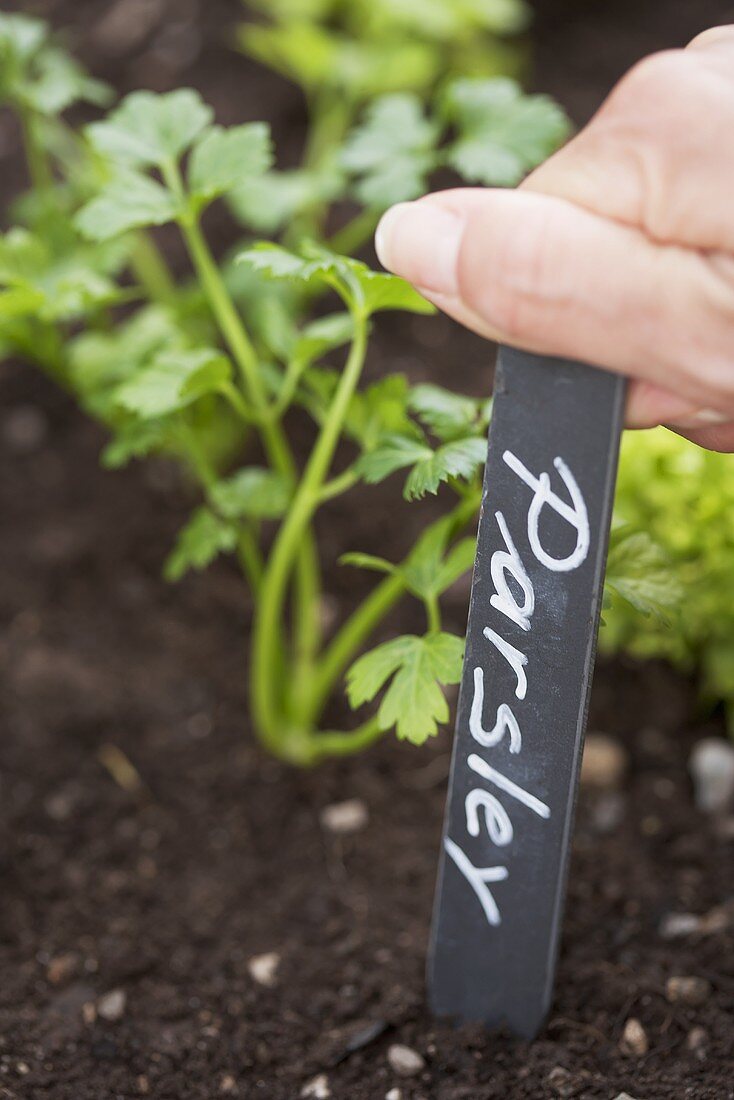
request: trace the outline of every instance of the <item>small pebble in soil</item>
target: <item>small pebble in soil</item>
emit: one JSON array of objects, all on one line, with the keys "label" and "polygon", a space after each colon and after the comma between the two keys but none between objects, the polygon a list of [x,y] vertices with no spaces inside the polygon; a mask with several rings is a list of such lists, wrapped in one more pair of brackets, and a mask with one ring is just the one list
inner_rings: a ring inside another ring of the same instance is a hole
[{"label": "small pebble in soil", "polygon": [[686,1046],[688,1050],[693,1052],[701,1059],[705,1057],[705,1049],[708,1042],[708,1033],[703,1027],[697,1026],[690,1030],[686,1038]]},{"label": "small pebble in soil", "polygon": [[47,419],[41,409],[29,404],[19,404],[5,415],[2,424],[2,438],[7,449],[16,454],[29,454],[37,450],[43,443],[48,431]]},{"label": "small pebble in soil", "polygon": [[302,1089],[300,1093],[300,1098],[311,1098],[311,1100],[327,1100],[332,1095],[329,1085],[328,1077],[324,1074],[319,1074],[306,1084]]},{"label": "small pebble in soil", "polygon": [[276,952],[270,952],[254,956],[247,963],[248,972],[255,982],[263,986],[272,987],[277,983],[277,973],[281,959],[280,955]]},{"label": "small pebble in soil", "polygon": [[54,957],[49,961],[47,969],[47,978],[50,983],[54,985],[60,985],[69,979],[75,971],[77,963],[77,957],[70,953],[66,953]]},{"label": "small pebble in soil", "polygon": [[615,1097],[614,1100],[636,1100],[636,1098],[625,1092],[622,1092]]},{"label": "small pebble in soil", "polygon": [[365,828],[368,822],[368,812],[364,802],[359,799],[351,799],[338,803],[334,803],[323,808],[320,814],[320,821],[322,826],[326,831],[339,835],[343,835],[359,831]]},{"label": "small pebble in soil", "polygon": [[619,1049],[622,1054],[635,1057],[640,1057],[648,1053],[649,1045],[647,1034],[642,1024],[637,1018],[631,1017],[626,1021],[619,1044]]},{"label": "small pebble in soil", "polygon": [[418,1075],[425,1068],[425,1061],[419,1053],[406,1045],[394,1044],[389,1047],[387,1054],[387,1059],[392,1070],[400,1076],[408,1077]]},{"label": "small pebble in soil", "polygon": [[682,938],[692,935],[715,935],[724,931],[731,927],[734,922],[734,899],[729,899],[700,916],[688,913],[669,913],[662,919],[659,929],[660,934],[663,939],[671,939]]},{"label": "small pebble in soil", "polygon": [[705,1003],[710,998],[712,991],[711,983],[705,979],[695,976],[673,976],[666,982],[666,998],[671,1003],[680,1003],[693,1006],[699,1006]]},{"label": "small pebble in soil", "polygon": [[694,783],[694,795],[697,808],[705,813],[718,814],[726,812],[734,803],[734,747],[721,738],[704,738],[695,745],[689,761],[689,769]]},{"label": "small pebble in soil", "polygon": [[701,918],[695,914],[687,913],[668,913],[662,919],[659,926],[659,933],[662,939],[669,940],[687,937],[698,932],[701,924]]},{"label": "small pebble in soil", "polygon": [[399,1088],[396,1087],[389,1090],[385,1096],[385,1100],[403,1100],[403,1091]]},{"label": "small pebble in soil", "polygon": [[114,989],[102,995],[97,1001],[96,1006],[97,1015],[109,1022],[115,1022],[120,1020],[124,1014],[126,1006],[126,995],[123,989]]},{"label": "small pebble in soil", "polygon": [[570,1098],[574,1096],[578,1089],[578,1082],[570,1071],[561,1066],[555,1066],[549,1073],[547,1079],[548,1084],[556,1096],[563,1098]]},{"label": "small pebble in soil", "polygon": [[608,735],[600,733],[590,733],[586,738],[582,761],[581,778],[582,785],[610,789],[618,786],[627,767],[628,760],[625,748]]},{"label": "small pebble in soil", "polygon": [[235,1078],[230,1074],[224,1074],[220,1081],[219,1088],[219,1092],[226,1095],[231,1095],[236,1092],[237,1086]]}]

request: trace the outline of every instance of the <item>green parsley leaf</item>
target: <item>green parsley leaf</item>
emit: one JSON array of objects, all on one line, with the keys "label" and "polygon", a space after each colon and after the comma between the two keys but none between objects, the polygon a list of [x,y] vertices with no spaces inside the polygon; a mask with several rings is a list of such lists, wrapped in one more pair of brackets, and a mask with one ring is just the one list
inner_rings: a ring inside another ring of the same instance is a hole
[{"label": "green parsley leaf", "polygon": [[433,524],[421,537],[404,563],[396,565],[383,558],[360,552],[348,552],[339,558],[339,564],[400,576],[409,590],[419,599],[428,600],[439,597],[460,577],[472,568],[476,549],[476,538],[463,538],[447,551],[447,544],[451,535],[452,522],[449,516],[443,521]]},{"label": "green parsley leaf", "polygon": [[300,255],[270,242],[261,242],[238,254],[235,262],[247,264],[271,278],[296,281],[308,285],[322,284],[333,287],[347,303],[369,315],[380,310],[396,309],[420,313],[432,313],[436,310],[407,283],[398,277],[373,271],[360,261],[336,254],[323,247],[307,242],[303,245]]},{"label": "green parsley leaf", "polygon": [[137,172],[127,171],[119,174],[93,199],[82,208],[75,217],[75,225],[84,236],[91,240],[102,241],[133,229],[153,225],[161,225],[175,219],[179,212],[177,199],[158,182]]},{"label": "green parsley leaf", "polygon": [[424,636],[404,635],[383,644],[359,658],[347,672],[347,690],[350,704],[355,708],[370,700],[390,681],[378,712],[378,719],[383,730],[395,726],[398,738],[420,745],[437,732],[438,724],[448,721],[449,707],[440,685],[460,682],[465,640],[451,634],[439,633]]},{"label": "green parsley leaf", "polygon": [[202,100],[198,92],[184,88],[164,94],[142,91],[133,92],[104,120],[88,126],[86,132],[96,150],[117,164],[133,167],[159,167],[166,162],[178,160],[212,119],[212,110]]},{"label": "green parsley leaf", "polygon": [[304,326],[291,352],[291,358],[305,365],[319,358],[329,351],[350,342],[354,331],[354,321],[349,313],[341,312],[324,316]]},{"label": "green parsley leaf", "polygon": [[101,465],[107,469],[117,469],[126,465],[131,459],[144,457],[153,451],[164,449],[169,441],[169,427],[165,422],[158,420],[140,420],[134,417],[128,419],[118,427],[112,440],[103,450],[101,458]]},{"label": "green parsley leaf", "polygon": [[387,574],[392,575],[399,571],[394,564],[383,558],[362,552],[348,552],[340,556],[338,560],[340,564]]},{"label": "green parsley leaf", "polygon": [[282,517],[288,506],[291,494],[287,483],[281,475],[268,469],[257,467],[248,467],[220,482],[213,489],[211,495],[213,504],[221,515],[230,520],[247,518],[258,519],[272,519]]},{"label": "green parsley leaf", "polygon": [[206,506],[197,509],[179,533],[174,548],[164,564],[164,576],[167,581],[177,581],[190,569],[202,570],[220,554],[233,551],[237,545],[238,532],[236,526],[230,522],[217,516]]},{"label": "green parsley leaf", "polygon": [[404,494],[407,500],[423,497],[426,493],[435,494],[440,484],[454,477],[465,480],[471,479],[486,462],[487,444],[485,439],[472,437],[453,441],[442,445],[432,455],[416,464],[409,475],[405,485]]},{"label": "green parsley leaf", "polygon": [[409,500],[421,497],[427,493],[436,494],[439,484],[455,477],[468,480],[474,476],[486,459],[486,441],[476,437],[455,440],[442,445],[434,451],[428,444],[415,438],[401,435],[388,436],[372,451],[361,456],[357,463],[358,473],[369,483],[380,482],[397,470],[412,467],[404,488],[404,497]]},{"label": "green parsley leaf", "polygon": [[540,95],[524,95],[516,82],[505,77],[490,80],[472,79],[459,80],[450,85],[444,99],[446,117],[457,127],[459,137],[450,147],[447,154],[448,163],[467,179],[495,186],[515,186],[527,172],[549,156],[568,136],[571,129],[566,115],[549,97]]},{"label": "green parsley leaf", "polygon": [[452,531],[452,522],[449,516],[442,521],[433,524],[419,539],[400,571],[411,591],[420,598],[425,600],[438,597],[466,572],[472,568],[476,549],[476,538],[463,538],[447,551],[447,547]]},{"label": "green parsley leaf", "polygon": [[425,425],[440,439],[446,441],[463,436],[475,431],[485,431],[488,423],[490,404],[487,400],[479,400],[457,394],[437,385],[429,384],[420,384],[411,389],[408,400],[409,406],[421,422]]},{"label": "green parsley leaf", "polygon": [[427,176],[436,164],[435,148],[438,136],[438,126],[424,117],[421,100],[407,93],[381,97],[369,105],[365,121],[352,132],[342,149],[341,163],[351,173],[359,177],[356,189],[357,198],[367,206],[382,210],[395,203],[412,199],[425,192]]},{"label": "green parsley leaf", "polygon": [[205,131],[193,148],[188,169],[188,184],[192,195],[202,203],[206,203],[219,196],[231,191],[248,178],[256,178],[266,172],[272,161],[272,152],[269,128],[265,123],[250,123],[226,129],[216,126]]},{"label": "green parsley leaf", "polygon": [[272,171],[243,180],[228,194],[228,203],[234,214],[243,224],[265,233],[274,233],[290,222],[303,210],[333,201],[343,193],[345,184],[344,172],[334,166],[328,166],[318,172],[304,169],[296,169],[288,171]]},{"label": "green parsley leaf", "polygon": [[77,62],[51,41],[47,25],[40,20],[20,14],[0,14],[0,102],[7,101],[54,119],[74,103],[81,101],[104,105],[110,101],[111,91],[106,85],[90,78]]},{"label": "green parsley leaf", "polygon": [[363,451],[372,451],[386,435],[398,435],[422,439],[421,434],[408,416],[407,407],[409,389],[406,377],[399,374],[389,374],[362,390],[355,393],[350,402],[345,420],[345,432],[358,443]]},{"label": "green parsley leaf", "polygon": [[215,349],[196,349],[164,352],[158,355],[152,363],[120,386],[115,394],[118,404],[144,418],[154,418],[183,409],[205,394],[217,391],[231,376],[231,364],[223,354]]}]

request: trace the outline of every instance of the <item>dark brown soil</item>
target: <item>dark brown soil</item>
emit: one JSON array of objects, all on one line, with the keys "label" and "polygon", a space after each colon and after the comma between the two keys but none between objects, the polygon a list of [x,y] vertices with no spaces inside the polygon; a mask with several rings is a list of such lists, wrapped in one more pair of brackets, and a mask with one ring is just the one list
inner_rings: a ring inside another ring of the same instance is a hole
[{"label": "dark brown soil", "polygon": [[[0,753],[0,1098],[211,1100],[219,1096],[295,1100],[314,1075],[326,1073],[333,1100],[379,1100],[398,1087],[404,1100],[475,1100],[560,1097],[719,1100],[734,1096],[734,926],[670,941],[659,934],[668,912],[707,912],[731,897],[732,838],[694,810],[684,762],[696,737],[722,728],[697,716],[693,688],[663,667],[613,664],[598,669],[590,725],[619,737],[629,751],[629,775],[615,800],[585,791],[581,801],[556,1002],[546,1030],[533,1045],[434,1023],[424,1005],[423,970],[449,749],[447,737],[421,751],[389,742],[357,760],[306,773],[291,772],[263,756],[246,730],[245,668],[248,607],[237,574],[226,563],[173,589],[160,581],[160,564],[189,502],[166,466],[137,467],[113,477],[96,467],[102,433],[44,380],[18,364],[0,372],[1,515],[0,576],[2,719]],[[224,1],[135,4],[139,29],[154,8],[158,22],[128,42],[108,27],[119,2],[68,1],[35,5],[61,26],[71,26],[91,66],[123,87],[190,83],[204,89],[224,122],[268,113],[287,135],[301,116],[296,94],[228,51],[225,37],[240,7]],[[734,17],[731,4],[713,1],[594,5],[547,0],[541,13],[537,84],[557,95],[583,120],[623,68],[652,48],[682,42],[704,26]],[[430,348],[417,343],[414,330],[382,343],[382,363],[437,377],[448,363],[480,390],[485,349],[438,322]],[[382,550],[390,501],[377,494],[373,507],[334,513],[324,534],[333,547]],[[365,829],[337,839],[318,823],[324,805],[359,797],[370,814]],[[712,990],[698,1008],[667,1002],[666,979],[681,974],[707,978]],[[411,1046],[426,1058],[422,1074],[400,1081],[388,1066],[385,1052],[396,1041]],[[631,1058],[617,1049],[629,1017],[639,1018],[648,1035],[649,1053]],[[252,956],[275,951],[282,957],[273,988],[255,984],[247,967]],[[108,1021],[88,1007],[116,988],[127,995],[120,1020]],[[4,125],[0,147],[4,176],[18,183],[12,127]],[[705,1028],[701,1046],[689,1050],[691,1029]],[[460,630],[464,609],[460,598],[449,612]],[[344,579],[334,598],[348,598]]]}]

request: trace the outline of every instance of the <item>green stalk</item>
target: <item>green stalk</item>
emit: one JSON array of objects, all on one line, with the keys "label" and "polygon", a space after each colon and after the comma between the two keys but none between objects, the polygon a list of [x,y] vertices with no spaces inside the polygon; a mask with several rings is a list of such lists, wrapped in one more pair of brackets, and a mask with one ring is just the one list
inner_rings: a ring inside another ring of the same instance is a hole
[{"label": "green stalk", "polygon": [[354,255],[373,235],[381,216],[381,212],[367,207],[358,213],[339,230],[335,232],[328,242],[328,247],[335,252],[347,255]]},{"label": "green stalk", "polygon": [[51,191],[53,184],[53,176],[48,159],[37,136],[37,119],[33,111],[26,107],[18,107],[24,148],[32,187],[40,194],[46,194]]},{"label": "green stalk", "polygon": [[441,630],[441,616],[438,597],[434,595],[425,601],[427,617],[428,633],[439,633]]},{"label": "green stalk", "polygon": [[130,258],[130,265],[136,278],[152,300],[163,305],[171,305],[176,299],[176,287],[167,265],[150,236],[142,231],[136,234]]},{"label": "green stalk", "polygon": [[[292,484],[297,481],[295,464],[281,424],[270,415],[267,393],[260,373],[258,356],[223,280],[202,232],[197,215],[188,207],[179,218],[179,224],[196,271],[223,336],[240,371],[246,391],[253,405],[264,447],[270,464]],[[304,530],[296,561],[296,577],[297,581],[295,618],[296,646],[304,656],[314,653],[319,641],[318,612],[320,584],[317,553],[312,533]],[[184,204],[185,193],[180,170],[174,161],[163,166],[164,180]]]},{"label": "green stalk", "polygon": [[254,597],[257,598],[261,589],[264,567],[262,558],[255,534],[249,525],[244,525],[239,536],[237,549],[239,561]]},{"label": "green stalk", "polygon": [[323,167],[332,157],[341,144],[350,123],[354,109],[352,102],[346,93],[340,93],[330,86],[319,90],[309,102],[309,126],[306,147],[304,151],[303,162],[304,167],[311,170],[317,170]]},{"label": "green stalk", "polygon": [[[362,371],[366,350],[367,321],[362,313],[355,313],[355,334],[348,358],[331,405],[303,474],[301,482],[273,547],[264,577],[260,603],[254,622],[251,691],[255,720],[263,740],[272,748],[288,751],[284,742],[290,740],[292,754],[296,760],[308,753],[308,733],[304,731],[300,722],[284,735],[272,671],[276,666],[275,640],[281,619],[290,570],[319,501],[320,492],[335,452],[348,406]],[[300,707],[304,707],[303,685],[298,678],[296,682],[295,702]]]},{"label": "green stalk", "polygon": [[[406,591],[405,583],[399,574],[394,574],[379,583],[342,626],[325,651],[316,669],[309,700],[308,713],[312,721],[322,710],[337,681],[364,642]],[[481,495],[479,491],[466,496],[451,512],[454,537],[476,515]],[[443,516],[431,526],[436,526],[446,520]]]},{"label": "green stalk", "polygon": [[[303,168],[317,174],[328,168],[333,161],[349,127],[353,115],[354,105],[347,95],[330,87],[320,89],[309,101],[309,119],[308,136],[302,162]],[[294,219],[283,238],[286,245],[294,245],[304,238],[319,238],[323,236],[324,223],[329,206],[323,199],[317,199]]]},{"label": "green stalk", "polygon": [[393,574],[379,583],[343,625],[326,650],[317,667],[312,686],[307,713],[312,721],[321,711],[337,680],[366,639],[405,593],[406,587],[402,577]]},{"label": "green stalk", "polygon": [[342,494],[355,485],[358,480],[358,476],[353,467],[349,467],[342,472],[324,484],[320,494],[320,501],[324,502]]},{"label": "green stalk", "polygon": [[353,731],[324,731],[314,735],[312,739],[312,753],[309,763],[316,763],[322,758],[350,755],[360,751],[377,741],[385,732],[376,714],[363,724]]}]

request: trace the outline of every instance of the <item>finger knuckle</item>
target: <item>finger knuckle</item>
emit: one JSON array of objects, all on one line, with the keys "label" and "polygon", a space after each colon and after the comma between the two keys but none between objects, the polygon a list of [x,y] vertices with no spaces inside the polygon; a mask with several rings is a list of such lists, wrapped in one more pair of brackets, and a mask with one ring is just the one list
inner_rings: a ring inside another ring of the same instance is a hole
[{"label": "finger knuckle", "polygon": [[690,285],[689,308],[684,314],[679,310],[670,331],[674,346],[672,356],[679,374],[693,380],[708,404],[734,411],[734,257],[722,254],[711,254],[707,256],[688,257],[693,268]]},{"label": "finger knuckle", "polygon": [[706,48],[710,46],[717,45],[727,42],[734,44],[734,25],[729,24],[710,28],[702,32],[693,38],[689,44],[688,48]]},{"label": "finger knuckle", "polygon": [[632,67],[621,80],[617,86],[610,101],[616,108],[630,108],[637,113],[647,105],[667,101],[672,90],[678,87],[681,80],[688,80],[695,64],[691,55],[682,50],[669,50],[647,56]]}]

